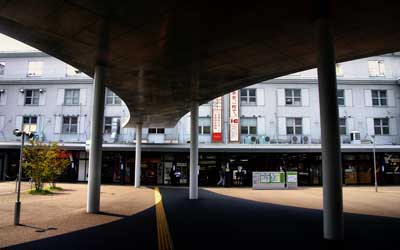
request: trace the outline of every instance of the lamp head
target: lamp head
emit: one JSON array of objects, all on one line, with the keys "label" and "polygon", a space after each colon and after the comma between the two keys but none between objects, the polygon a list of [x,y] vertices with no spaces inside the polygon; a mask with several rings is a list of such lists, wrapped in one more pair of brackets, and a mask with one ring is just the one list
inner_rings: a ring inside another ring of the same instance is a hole
[{"label": "lamp head", "polygon": [[24,132],[18,129],[14,129],[13,132],[14,135],[18,137],[20,137],[23,133]]}]

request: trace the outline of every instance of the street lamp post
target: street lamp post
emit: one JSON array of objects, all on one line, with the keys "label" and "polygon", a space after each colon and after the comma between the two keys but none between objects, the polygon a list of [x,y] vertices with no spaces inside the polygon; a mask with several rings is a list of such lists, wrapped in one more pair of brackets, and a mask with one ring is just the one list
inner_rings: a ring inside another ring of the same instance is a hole
[{"label": "street lamp post", "polygon": [[15,205],[14,221],[14,225],[19,225],[20,219],[20,215],[21,205],[20,198],[21,182],[22,168],[23,154],[23,150],[25,138],[25,134],[23,131],[21,134],[22,138],[20,150],[20,155],[19,166],[17,182],[17,199]]},{"label": "street lamp post", "polygon": [[377,176],[376,159],[375,142],[375,135],[371,135],[371,137],[373,141],[373,155],[374,171],[375,187],[375,191],[378,192]]},{"label": "street lamp post", "polygon": [[31,138],[34,136],[34,133],[22,131],[16,128],[13,132],[14,135],[18,137],[22,136],[20,152],[20,157],[18,174],[17,181],[17,199],[15,204],[14,219],[14,225],[19,225],[20,219],[21,204],[20,200],[21,180],[22,170],[23,152],[25,137],[25,135]]}]

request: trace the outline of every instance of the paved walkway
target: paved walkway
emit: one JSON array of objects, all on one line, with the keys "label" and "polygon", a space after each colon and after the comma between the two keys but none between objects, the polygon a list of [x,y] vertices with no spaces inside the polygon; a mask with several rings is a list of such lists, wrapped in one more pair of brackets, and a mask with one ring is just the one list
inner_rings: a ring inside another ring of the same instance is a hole
[{"label": "paved walkway", "polygon": [[[161,250],[176,249],[265,249],[271,247],[282,249],[294,249],[302,245],[309,249],[321,249],[333,244],[322,240],[321,188],[307,188],[296,190],[257,191],[246,188],[204,188],[200,190],[199,200],[187,200],[188,188],[175,187],[145,188],[136,189],[130,186],[102,185],[101,206],[103,213],[95,215],[85,214],[86,194],[86,184],[60,184],[66,190],[50,196],[35,196],[24,194],[22,198],[22,214],[21,221],[25,226],[12,226],[12,217],[15,194],[0,194],[0,248],[10,246],[6,249],[157,249]],[[397,245],[389,241],[397,238],[400,231],[400,187],[384,187],[377,195],[371,187],[345,187],[344,192],[345,212],[345,239],[362,240],[357,242],[339,242],[340,249],[399,249]],[[385,240],[371,243],[365,240]],[[308,240],[300,244],[296,241],[289,240]]]},{"label": "paved walkway", "polygon": [[[15,193],[16,187],[16,182],[14,181],[9,181],[11,182],[6,182],[0,183],[0,195],[11,194]],[[31,186],[29,182],[22,182],[21,185],[21,189],[22,191],[26,191],[31,189]]]},{"label": "paved walkway", "polygon": [[130,186],[123,186],[103,185],[101,191],[101,214],[86,214],[86,184],[58,184],[65,189],[52,195],[31,195],[24,193],[21,197],[22,204],[21,219],[22,226],[13,226],[13,212],[16,194],[0,195],[0,248],[25,242],[31,242],[23,245],[16,246],[11,249],[86,249],[90,248],[105,249],[121,248],[135,246],[139,249],[156,249],[156,228],[154,204],[154,192],[152,188],[145,188],[136,189]]}]

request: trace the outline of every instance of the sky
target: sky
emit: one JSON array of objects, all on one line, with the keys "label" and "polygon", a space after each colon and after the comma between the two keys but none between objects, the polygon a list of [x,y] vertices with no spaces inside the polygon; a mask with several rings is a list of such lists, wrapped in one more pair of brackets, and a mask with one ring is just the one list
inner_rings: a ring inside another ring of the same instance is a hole
[{"label": "sky", "polygon": [[23,52],[30,51],[38,51],[38,50],[23,43],[9,37],[5,35],[0,33],[0,52],[20,51],[25,51]]}]

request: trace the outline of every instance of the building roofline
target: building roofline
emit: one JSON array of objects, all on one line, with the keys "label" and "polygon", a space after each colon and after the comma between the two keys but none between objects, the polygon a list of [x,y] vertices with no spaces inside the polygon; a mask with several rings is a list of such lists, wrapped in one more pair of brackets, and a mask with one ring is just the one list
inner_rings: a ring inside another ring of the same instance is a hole
[{"label": "building roofline", "polygon": [[0,85],[14,85],[18,84],[31,85],[43,85],[64,84],[93,84],[93,79],[89,78],[90,77],[84,78],[70,78],[67,77],[63,78],[50,78],[46,79],[46,78],[31,79],[27,78],[17,79],[0,79]]},{"label": "building roofline", "polygon": [[[399,83],[397,79],[391,78],[383,78],[385,79],[379,78],[374,79],[362,78],[356,78],[354,79],[337,79],[337,84],[340,85],[350,84],[353,85],[374,85],[381,84],[398,85]],[[278,79],[274,79],[257,83],[258,84],[318,84],[318,79],[316,78],[297,78],[293,77],[293,78]]]},{"label": "building roofline", "polygon": [[20,58],[39,57],[52,57],[47,54],[43,52],[39,51],[0,51],[0,58]]}]

